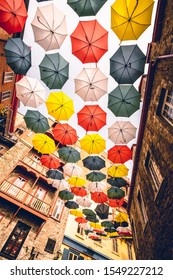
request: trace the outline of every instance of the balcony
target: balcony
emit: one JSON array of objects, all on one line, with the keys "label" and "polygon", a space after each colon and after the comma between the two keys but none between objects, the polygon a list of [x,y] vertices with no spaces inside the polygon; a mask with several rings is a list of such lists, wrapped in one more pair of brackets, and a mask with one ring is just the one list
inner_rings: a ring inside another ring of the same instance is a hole
[{"label": "balcony", "polygon": [[27,156],[26,156],[22,159],[22,163],[23,163],[32,168],[37,172],[42,175],[47,177],[46,174],[46,173],[49,169],[41,164],[39,161],[34,159],[34,158]]},{"label": "balcony", "polygon": [[45,216],[48,216],[51,206],[51,205],[41,200],[22,189],[11,183],[7,181],[4,181],[0,186],[0,196],[1,196],[10,201],[14,203],[20,207],[27,210],[32,213],[45,219],[44,215]]}]

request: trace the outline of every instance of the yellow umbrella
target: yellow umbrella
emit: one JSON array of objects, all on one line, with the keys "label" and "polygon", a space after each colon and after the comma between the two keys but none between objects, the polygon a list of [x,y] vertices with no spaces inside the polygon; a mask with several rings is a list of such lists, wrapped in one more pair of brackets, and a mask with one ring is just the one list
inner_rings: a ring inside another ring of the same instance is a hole
[{"label": "yellow umbrella", "polygon": [[116,232],[110,232],[112,233],[107,233],[107,237],[118,237],[120,235]]},{"label": "yellow umbrella", "polygon": [[43,154],[50,154],[54,152],[56,148],[54,140],[53,140],[48,136],[45,134],[37,133],[39,134],[35,134],[34,138],[32,140],[33,145],[35,149],[39,152]]},{"label": "yellow umbrella", "polygon": [[75,176],[71,176],[68,180],[68,182],[70,185],[77,186],[84,186],[86,184],[86,180],[84,178]]},{"label": "yellow umbrella", "polygon": [[123,177],[128,175],[128,171],[129,169],[123,164],[116,164],[118,165],[114,165],[109,168],[108,169],[107,173],[112,177]]},{"label": "yellow umbrella", "polygon": [[126,213],[119,212],[116,216],[114,220],[117,222],[121,223],[126,221],[127,223],[128,219],[128,214]]},{"label": "yellow umbrella", "polygon": [[112,4],[111,9],[111,27],[120,40],[120,41],[131,40],[137,40],[144,31],[149,27],[151,23],[151,19],[154,2],[153,0],[122,0],[117,0]]},{"label": "yellow umbrella", "polygon": [[62,120],[69,120],[69,119],[74,112],[74,107],[73,100],[67,96],[64,92],[60,91],[62,92],[51,92],[46,101],[46,103],[47,109],[49,114],[59,121]]},{"label": "yellow umbrella", "polygon": [[80,141],[81,149],[85,150],[87,153],[92,154],[98,154],[104,150],[106,149],[106,142],[104,138],[103,138],[98,134],[87,134],[89,135],[85,135]]},{"label": "yellow umbrella", "polygon": [[100,224],[92,222],[89,223],[90,227],[100,230],[104,229],[103,228]]},{"label": "yellow umbrella", "polygon": [[78,217],[83,217],[83,213],[79,210],[77,209],[71,209],[70,212],[70,214]]}]

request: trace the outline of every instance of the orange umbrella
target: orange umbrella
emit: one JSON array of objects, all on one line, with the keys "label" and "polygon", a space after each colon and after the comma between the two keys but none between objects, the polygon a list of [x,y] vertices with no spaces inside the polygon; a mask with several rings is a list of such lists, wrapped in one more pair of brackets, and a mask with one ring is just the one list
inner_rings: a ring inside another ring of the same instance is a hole
[{"label": "orange umbrella", "polygon": [[83,217],[78,217],[74,219],[76,220],[75,221],[79,223],[87,223],[89,221],[87,220]]},{"label": "orange umbrella", "polygon": [[87,192],[85,188],[81,187],[73,186],[75,187],[71,187],[71,192],[77,196],[83,197],[87,195]]},{"label": "orange umbrella", "polygon": [[77,140],[78,139],[77,134],[75,129],[68,124],[66,123],[60,124],[62,123],[58,123],[52,130],[53,134],[55,139],[61,143],[63,145],[73,145]]},{"label": "orange umbrella", "polygon": [[108,152],[108,159],[112,161],[114,163],[124,163],[129,160],[132,159],[132,151],[127,147],[129,146],[123,145],[115,145],[115,146],[109,149]]},{"label": "orange umbrella", "polygon": [[95,192],[91,193],[91,198],[94,202],[98,203],[102,203],[107,202],[108,198],[106,194],[103,192]]},{"label": "orange umbrella", "polygon": [[42,155],[40,159],[40,161],[42,164],[43,165],[49,168],[50,169],[56,169],[61,166],[59,159],[54,157],[55,156],[49,155]]}]

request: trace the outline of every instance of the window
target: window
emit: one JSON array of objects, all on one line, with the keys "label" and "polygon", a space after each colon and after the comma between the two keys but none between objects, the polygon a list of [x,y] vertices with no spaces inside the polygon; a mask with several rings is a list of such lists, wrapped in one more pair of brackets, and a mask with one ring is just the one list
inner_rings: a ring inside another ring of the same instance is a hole
[{"label": "window", "polygon": [[145,226],[148,220],[148,218],[146,212],[145,206],[144,203],[140,190],[138,190],[138,194],[137,197],[138,203],[140,210],[140,212],[142,220],[141,220],[143,228]]},{"label": "window", "polygon": [[11,94],[11,91],[5,91],[1,93],[1,102],[2,102],[10,98]]},{"label": "window", "polygon": [[173,90],[166,90],[164,99],[162,107],[161,115],[173,126]]},{"label": "window", "polygon": [[55,219],[60,220],[64,206],[64,202],[62,200],[58,199],[56,202],[56,203],[53,210],[52,215]]},{"label": "window", "polygon": [[4,78],[3,82],[5,83],[12,82],[14,78],[14,72],[4,72]]},{"label": "window", "polygon": [[13,230],[5,244],[2,249],[0,255],[5,257],[8,259],[16,259],[20,251],[27,236],[31,228],[31,227],[19,221],[18,222]]},{"label": "window", "polygon": [[45,251],[50,253],[53,254],[56,242],[57,241],[49,238],[48,239],[48,240],[44,250]]},{"label": "window", "polygon": [[132,260],[133,259],[132,250],[132,244],[131,243],[127,243],[128,257],[129,260]]},{"label": "window", "polygon": [[79,225],[78,223],[77,232],[78,234],[83,235],[84,235],[84,229],[79,226]]},{"label": "window", "polygon": [[134,222],[134,221],[132,218],[131,225],[133,236],[134,244],[137,249],[138,247],[138,241],[137,237],[136,228]]},{"label": "window", "polygon": [[71,248],[68,249],[64,248],[63,251],[62,260],[84,260],[84,257],[80,255],[81,254],[77,251]]},{"label": "window", "polygon": [[118,254],[118,240],[114,238],[112,239],[113,251]]},{"label": "window", "polygon": [[8,189],[8,193],[13,196],[16,197],[20,191],[20,189],[22,189],[26,182],[26,179],[22,178],[24,177],[19,176],[19,177],[15,179],[12,183],[13,185]]},{"label": "window", "polygon": [[68,260],[78,260],[78,255],[75,254],[71,252],[69,254]]}]

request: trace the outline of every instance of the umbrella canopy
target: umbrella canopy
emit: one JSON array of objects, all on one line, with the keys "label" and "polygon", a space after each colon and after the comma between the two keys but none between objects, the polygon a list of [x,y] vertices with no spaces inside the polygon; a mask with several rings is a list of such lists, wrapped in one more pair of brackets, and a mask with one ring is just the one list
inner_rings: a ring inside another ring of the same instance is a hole
[{"label": "umbrella canopy", "polygon": [[87,153],[92,154],[98,154],[102,152],[102,151],[106,149],[106,142],[104,138],[98,134],[87,134],[89,135],[85,135],[80,141],[81,149],[85,150]]},{"label": "umbrella canopy", "polygon": [[74,201],[70,200],[66,202],[65,201],[65,205],[64,203],[65,207],[66,207],[70,209],[75,209],[79,208],[79,205]]},{"label": "umbrella canopy", "polygon": [[87,223],[89,221],[87,220],[83,217],[78,217],[74,219],[76,220],[75,221],[79,223]]},{"label": "umbrella canopy", "polygon": [[71,191],[74,195],[82,197],[85,197],[87,195],[87,191],[84,187],[80,187],[74,186],[75,187],[71,187]]},{"label": "umbrella canopy", "polygon": [[90,170],[99,170],[105,167],[105,161],[101,158],[98,156],[90,156],[86,157],[84,160],[83,158],[83,163],[84,167],[88,168]]},{"label": "umbrella canopy", "polygon": [[46,103],[47,109],[49,114],[59,121],[64,120],[69,120],[69,119],[72,115],[74,112],[74,107],[73,100],[67,96],[64,92],[60,91],[61,92],[51,92],[46,101]]},{"label": "umbrella canopy", "polygon": [[26,106],[32,107],[36,108],[45,102],[45,93],[46,95],[45,89],[42,85],[38,79],[33,78],[25,76],[23,78],[18,81],[15,85],[16,85],[16,95],[22,103]]},{"label": "umbrella canopy", "polygon": [[86,180],[84,178],[75,176],[71,176],[68,180],[68,182],[70,185],[77,186],[84,186],[86,184]]},{"label": "umbrella canopy", "polygon": [[63,147],[58,150],[58,152],[59,158],[65,162],[71,163],[75,163],[80,160],[80,154],[77,150],[72,147],[70,147],[66,146],[68,147]]},{"label": "umbrella canopy", "polygon": [[7,64],[9,65],[16,75],[17,74],[25,75],[30,68],[31,66],[31,49],[20,39],[22,38],[8,38],[7,42],[5,45],[4,50]]},{"label": "umbrella canopy", "polygon": [[114,226],[114,224],[110,221],[103,221],[102,223],[101,221],[101,226],[108,228],[113,228]]},{"label": "umbrella canopy", "polygon": [[82,174],[82,168],[78,165],[74,163],[67,163],[63,166],[63,170],[65,174],[65,175],[70,176],[68,177],[75,176],[80,177]]},{"label": "umbrella canopy", "polygon": [[93,216],[95,215],[91,216],[86,216],[86,219],[91,222],[96,223],[100,222],[99,221],[99,219],[95,216],[97,215]]},{"label": "umbrella canopy", "polygon": [[153,0],[145,0],[147,1],[140,0],[136,1],[132,1],[124,0],[126,1],[117,0],[112,4],[111,9],[111,28],[121,41],[128,40],[137,40],[145,30],[149,27],[151,23],[151,19],[154,2]]},{"label": "umbrella canopy", "polygon": [[116,164],[114,165],[109,168],[108,168],[107,172],[109,176],[114,177],[120,177],[120,178],[128,175],[128,168],[123,164]]},{"label": "umbrella canopy", "polygon": [[72,53],[83,63],[85,63],[98,62],[103,55],[107,52],[108,48],[108,31],[103,28],[99,23],[97,20],[91,20],[87,21],[79,21],[78,25],[77,26],[71,35]]},{"label": "umbrella canopy", "polygon": [[9,34],[20,32],[23,30],[27,17],[27,12],[25,4],[23,0],[17,0],[19,1],[11,0],[1,0],[0,7],[0,27],[4,30]]},{"label": "umbrella canopy", "polygon": [[87,197],[78,197],[77,196],[76,201],[80,206],[85,207],[90,207],[92,203]]},{"label": "umbrella canopy", "polygon": [[93,182],[88,185],[88,190],[91,192],[101,192],[105,190],[106,186],[107,185],[103,182]]},{"label": "umbrella canopy", "polygon": [[111,188],[107,190],[107,194],[108,198],[116,199],[120,199],[124,197],[125,196],[125,192],[121,189],[117,187],[111,187]]},{"label": "umbrella canopy", "polygon": [[84,101],[97,101],[103,96],[107,93],[108,81],[108,79],[102,72],[99,68],[84,68],[75,79],[75,93],[79,95]]},{"label": "umbrella canopy", "polygon": [[33,145],[33,146],[37,151],[43,154],[50,154],[54,152],[56,148],[54,140],[53,140],[48,136],[44,134],[38,133],[33,137],[32,141]]},{"label": "umbrella canopy", "polygon": [[119,212],[116,216],[114,220],[117,222],[122,223],[123,222],[127,222],[128,220],[128,214],[127,213]]},{"label": "umbrella canopy", "polygon": [[123,46],[120,46],[118,49],[110,59],[110,74],[115,80],[118,84],[132,84],[144,73],[144,69],[146,57],[137,45],[127,45]]},{"label": "umbrella canopy", "polygon": [[59,168],[61,165],[59,159],[51,155],[42,155],[40,159],[40,161],[42,164],[43,165],[50,169],[53,169],[51,168],[55,169]]},{"label": "umbrella canopy", "polygon": [[106,175],[104,173],[100,172],[92,171],[94,172],[91,172],[87,174],[86,175],[86,179],[92,182],[99,182],[105,179],[106,177]]},{"label": "umbrella canopy", "polygon": [[115,146],[109,149],[108,152],[108,159],[114,163],[125,163],[127,161],[132,159],[132,153],[131,149],[130,149],[125,145],[115,145]]},{"label": "umbrella canopy", "polygon": [[48,178],[55,179],[56,180],[60,180],[64,179],[64,177],[62,173],[58,170],[54,169],[49,169],[46,174]]},{"label": "umbrella canopy", "polygon": [[46,85],[49,89],[61,89],[68,79],[69,77],[69,64],[59,53],[55,53],[53,54],[45,54],[45,55],[39,66],[40,71],[41,79]]},{"label": "umbrella canopy", "polygon": [[28,110],[27,111],[25,115],[24,114],[24,119],[27,127],[36,133],[45,133],[50,127],[47,118],[38,111]]},{"label": "umbrella canopy", "polygon": [[116,233],[116,229],[113,227],[107,227],[109,228],[105,228],[104,231],[110,233]]},{"label": "umbrella canopy", "polygon": [[59,192],[58,196],[63,200],[69,200],[73,199],[74,195],[73,193],[68,190],[63,190],[59,191]]},{"label": "umbrella canopy", "polygon": [[96,213],[91,209],[90,209],[84,208],[86,209],[82,209],[82,213],[87,216],[96,216]]},{"label": "umbrella canopy", "polygon": [[77,209],[72,209],[71,211],[70,209],[70,214],[75,216],[78,217],[83,217],[83,212],[82,214],[81,210]]},{"label": "umbrella canopy", "polygon": [[103,226],[102,228],[101,224],[93,222],[90,222],[89,224],[91,228],[98,229],[99,230],[103,230]]},{"label": "umbrella canopy", "polygon": [[111,186],[119,187],[120,188],[124,186],[124,187],[128,185],[128,184],[124,179],[120,177],[121,178],[115,177],[110,177],[112,178],[108,178],[107,181]]},{"label": "umbrella canopy", "polygon": [[127,121],[118,121],[116,122],[108,128],[108,138],[116,144],[126,144],[132,140],[136,137],[136,131],[137,129],[131,122]]},{"label": "umbrella canopy", "polygon": [[102,204],[98,204],[95,209],[95,211],[101,220],[102,219],[106,219],[108,218],[109,210],[109,205],[107,205],[103,203]]},{"label": "umbrella canopy", "polygon": [[66,16],[56,8],[56,6],[51,3],[51,4],[44,6],[38,6],[33,20],[31,23],[32,29],[33,29],[35,42],[36,42],[46,51],[55,49],[59,49],[64,41],[67,35],[66,20]]},{"label": "umbrella canopy", "polygon": [[118,234],[123,235],[131,236],[132,234],[132,233],[129,227],[121,227],[121,226],[117,228],[117,230]]},{"label": "umbrella canopy", "polygon": [[109,206],[113,208],[120,207],[122,206],[124,202],[124,198],[118,199],[113,199],[109,198],[108,202]]},{"label": "umbrella canopy", "polygon": [[98,1],[92,0],[68,0],[67,3],[78,15],[79,17],[86,16],[91,16],[96,15],[101,8],[107,1],[108,0],[102,0]]},{"label": "umbrella canopy", "polygon": [[60,124],[62,123],[59,123],[55,125],[55,126],[52,130],[53,134],[55,139],[63,145],[71,145],[75,144],[78,139],[77,134],[75,129],[68,124],[66,123]]},{"label": "umbrella canopy", "polygon": [[115,116],[124,117],[129,117],[139,109],[140,105],[140,95],[133,85],[118,85],[114,90],[109,93],[108,98],[108,107],[112,112]]},{"label": "umbrella canopy", "polygon": [[106,194],[103,192],[95,192],[91,193],[91,198],[94,202],[99,203],[103,203],[107,202],[108,198]]},{"label": "umbrella canopy", "polygon": [[99,131],[102,127],[106,125],[106,112],[102,110],[102,108],[98,105],[85,105],[77,114],[78,124],[82,127],[87,131]]},{"label": "umbrella canopy", "polygon": [[65,189],[69,190],[70,188],[69,184],[68,183],[65,179],[60,179],[62,180],[53,180],[52,186],[58,190],[60,191],[63,190],[67,190]]}]

